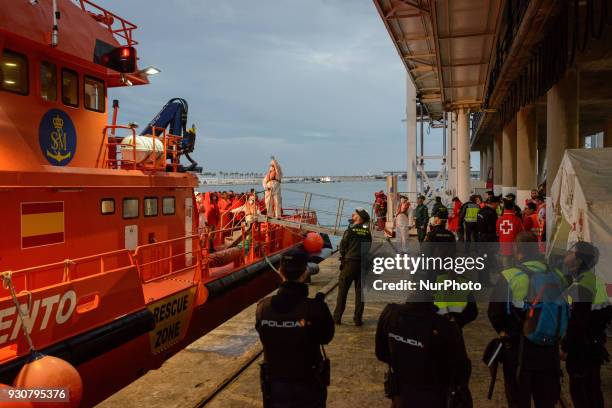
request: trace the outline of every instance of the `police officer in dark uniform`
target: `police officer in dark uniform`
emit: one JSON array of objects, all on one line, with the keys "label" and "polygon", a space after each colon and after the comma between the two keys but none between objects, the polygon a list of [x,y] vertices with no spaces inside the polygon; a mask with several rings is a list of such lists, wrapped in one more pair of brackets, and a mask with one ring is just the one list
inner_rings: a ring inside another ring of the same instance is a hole
[{"label": "police officer in dark uniform", "polygon": [[370,246],[372,239],[368,224],[370,218],[368,213],[362,208],[357,208],[351,218],[352,224],[344,233],[341,241],[338,246],[340,254],[340,267],[341,271],[339,276],[337,301],[335,309],[333,314],[334,322],[339,325],[341,324],[341,319],[345,309],[348,292],[353,281],[355,285],[355,301],[354,322],[356,326],[361,326],[364,304],[361,299],[361,267],[362,253],[369,252]]},{"label": "police officer in dark uniform", "polygon": [[[455,235],[446,228],[446,224],[448,216],[448,211],[438,211],[436,215],[433,218],[433,225],[430,231],[427,235],[423,247],[423,252],[429,257],[437,258],[456,257],[456,248],[454,244],[456,242]],[[437,276],[445,272],[444,270],[428,269],[427,272],[427,278],[430,282],[434,282],[437,280]]]},{"label": "police officer in dark uniform", "polygon": [[499,197],[492,195],[485,201],[485,206],[478,211],[477,218],[478,242],[488,243],[479,247],[480,253],[487,256],[487,268],[480,269],[478,273],[480,283],[486,286],[492,286],[489,275],[489,270],[497,271],[497,262],[495,254],[498,252],[497,220],[498,218],[497,209],[500,203]]},{"label": "police officer in dark uniform", "polygon": [[426,237],[426,241],[431,242],[448,242],[452,243],[456,242],[455,235],[450,231],[446,227],[446,223],[448,219],[448,212],[445,207],[444,210],[439,210],[434,217],[434,224],[429,232]]},{"label": "police officer in dark uniform", "polygon": [[307,254],[301,250],[293,249],[284,254],[281,260],[280,272],[283,281],[277,293],[260,301],[257,306],[256,319],[256,328],[263,346],[264,362],[261,367],[261,382],[264,407],[293,407],[306,408],[325,407],[329,380],[329,362],[321,353],[322,345],[330,343],[334,335],[334,325],[331,314],[324,300],[324,296],[321,292],[313,299],[308,298],[308,286],[304,283],[307,273]]},{"label": "police officer in dark uniform", "polygon": [[415,226],[417,230],[418,241],[422,243],[425,238],[429,219],[428,210],[427,206],[424,203],[425,198],[422,194],[417,197],[417,205],[414,212],[415,222]]},{"label": "police officer in dark uniform", "polygon": [[433,218],[437,215],[439,211],[447,211],[446,205],[442,204],[442,200],[440,196],[436,196],[434,200],[435,200],[432,208],[431,215]]},{"label": "police officer in dark uniform", "polygon": [[443,408],[456,405],[449,403],[450,392],[455,392],[455,398],[462,394],[457,390],[467,390],[471,367],[459,327],[453,322],[438,314],[430,295],[424,293],[414,294],[416,298],[405,304],[390,304],[383,310],[378,323],[376,334],[376,357],[390,366],[385,386],[385,394],[392,399],[392,408],[414,407]]},{"label": "police officer in dark uniform", "polygon": [[497,214],[497,208],[499,205],[500,201],[499,197],[491,196],[485,203],[485,207],[479,210],[477,218],[478,242],[498,242],[497,231],[497,227],[496,229],[498,215]]}]

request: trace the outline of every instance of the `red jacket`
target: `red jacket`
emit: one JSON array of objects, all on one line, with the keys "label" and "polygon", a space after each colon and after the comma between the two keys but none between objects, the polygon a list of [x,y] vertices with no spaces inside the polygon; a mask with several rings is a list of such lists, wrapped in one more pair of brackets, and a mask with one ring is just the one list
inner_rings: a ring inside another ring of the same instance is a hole
[{"label": "red jacket", "polygon": [[449,215],[448,225],[448,229],[453,232],[457,232],[459,228],[459,216],[461,209],[462,203],[458,200],[454,202],[453,212]]},{"label": "red jacket", "polygon": [[515,213],[513,208],[511,209],[505,209],[500,217],[498,218],[496,227],[500,245],[500,251],[502,255],[512,255],[513,253],[511,242],[513,244],[518,233],[524,231],[523,223],[519,217]]}]

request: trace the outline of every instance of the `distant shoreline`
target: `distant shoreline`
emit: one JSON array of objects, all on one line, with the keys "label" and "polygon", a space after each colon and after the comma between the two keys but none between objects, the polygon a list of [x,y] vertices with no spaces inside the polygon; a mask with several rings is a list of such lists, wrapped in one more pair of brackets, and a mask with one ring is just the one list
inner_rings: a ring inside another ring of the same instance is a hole
[{"label": "distant shoreline", "polygon": [[[373,176],[335,176],[331,177],[285,177],[283,180],[283,184],[327,184],[345,182],[358,182],[379,181],[383,181],[386,179]],[[227,179],[223,180],[207,179],[200,177],[200,185],[217,186],[240,185],[256,185],[261,184],[261,178],[253,179]]]}]

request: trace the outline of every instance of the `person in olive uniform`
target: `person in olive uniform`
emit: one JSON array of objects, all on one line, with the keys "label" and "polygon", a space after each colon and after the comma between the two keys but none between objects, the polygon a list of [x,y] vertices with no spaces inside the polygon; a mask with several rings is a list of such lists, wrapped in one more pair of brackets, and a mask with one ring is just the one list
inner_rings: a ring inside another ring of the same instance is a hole
[{"label": "person in olive uniform", "polygon": [[[378,359],[389,365],[388,378],[385,385],[387,397],[392,399],[392,408],[414,407],[447,408],[449,393],[460,389],[467,390],[471,367],[460,330],[458,325],[437,313],[437,309],[432,302],[431,296],[424,293],[414,293],[411,300],[404,304],[388,304],[379,318],[375,340],[375,351]],[[469,399],[469,393],[462,393]]]},{"label": "person in olive uniform", "polygon": [[334,335],[334,323],[322,293],[317,293],[315,299],[308,298],[308,287],[304,282],[306,278],[308,256],[303,250],[293,249],[286,252],[281,259],[280,274],[283,280],[277,293],[260,301],[257,306],[256,317],[256,328],[263,346],[264,362],[261,367],[261,382],[264,408],[286,407],[313,408],[325,407],[327,394],[327,383],[324,360],[321,351],[321,346],[330,342]]},{"label": "person in olive uniform", "polygon": [[426,236],[428,222],[429,218],[428,209],[424,203],[425,197],[421,195],[422,196],[417,197],[417,205],[414,212],[415,222],[415,226],[417,230],[418,241],[422,243]]},{"label": "person in olive uniform", "polygon": [[344,233],[341,241],[338,246],[340,254],[340,272],[338,284],[338,292],[336,306],[333,314],[334,322],[340,326],[341,320],[345,309],[348,292],[352,283],[354,282],[355,290],[355,301],[354,322],[356,326],[361,326],[364,307],[362,300],[361,285],[361,265],[362,253],[369,252],[372,239],[368,224],[370,218],[368,213],[362,208],[357,208],[351,218],[352,224]]}]

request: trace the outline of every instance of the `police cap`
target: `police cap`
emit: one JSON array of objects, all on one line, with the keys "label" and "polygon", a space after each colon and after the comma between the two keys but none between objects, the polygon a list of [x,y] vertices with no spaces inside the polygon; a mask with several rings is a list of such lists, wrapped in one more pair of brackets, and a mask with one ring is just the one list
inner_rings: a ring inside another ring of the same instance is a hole
[{"label": "police cap", "polygon": [[370,218],[369,214],[368,213],[365,209],[361,208],[357,208],[355,211],[360,217],[362,219],[363,223],[365,223],[369,222]]},{"label": "police cap", "polygon": [[441,207],[438,211],[436,215],[436,217],[442,220],[447,220],[448,218],[448,211],[446,207]]}]

